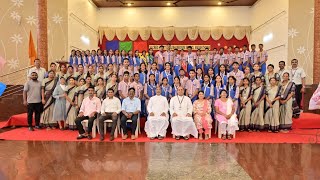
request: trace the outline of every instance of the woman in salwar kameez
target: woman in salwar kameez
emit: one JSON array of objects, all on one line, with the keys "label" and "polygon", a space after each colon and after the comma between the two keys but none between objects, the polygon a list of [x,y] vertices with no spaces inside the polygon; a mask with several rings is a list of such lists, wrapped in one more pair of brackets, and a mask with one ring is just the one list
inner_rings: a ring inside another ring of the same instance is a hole
[{"label": "woman in salwar kameez", "polygon": [[293,107],[292,109],[293,102],[293,98],[295,91],[295,85],[293,82],[289,82],[289,73],[285,72],[283,75],[283,81],[282,81],[280,93],[281,93],[280,100],[280,131],[287,131],[289,128],[290,130],[292,125],[292,121]]},{"label": "woman in salwar kameez", "polygon": [[75,80],[74,78],[70,78],[68,84],[67,94],[66,111],[67,116],[66,121],[66,127],[67,127],[72,130],[76,129],[76,125],[75,122],[74,122],[77,116],[77,88],[75,85]]},{"label": "woman in salwar kameez", "polygon": [[262,81],[261,77],[257,76],[259,77],[255,77],[255,85],[253,86],[252,97],[253,95],[252,102],[252,110],[251,119],[250,130],[257,131],[263,130],[264,128],[265,123],[264,122],[264,105],[265,93],[265,89],[263,85],[262,86]]},{"label": "woman in salwar kameez", "polygon": [[54,99],[52,96],[54,90],[57,84],[58,80],[59,79],[55,78],[55,74],[54,71],[49,71],[48,74],[48,78],[44,79],[42,82],[42,96],[43,112],[42,111],[40,122],[42,127],[47,127],[47,129],[50,129],[52,127],[54,128],[57,124],[56,122],[52,120],[54,105]]},{"label": "woman in salwar kameez", "polygon": [[252,88],[250,84],[250,79],[248,78],[244,78],[242,82],[243,82],[243,86],[240,87],[240,108],[239,123],[239,127],[240,131],[249,130],[251,119],[251,115],[252,105],[251,101],[252,97]]},{"label": "woman in salwar kameez", "polygon": [[269,82],[270,86],[266,88],[266,102],[265,121],[265,128],[269,129],[268,130],[268,132],[278,132],[279,128],[279,118],[280,114],[279,112],[279,108],[280,90],[278,85],[277,87],[277,81],[275,77],[271,77],[269,80]]},{"label": "woman in salwar kameez", "polygon": [[212,118],[210,114],[212,109],[211,106],[211,104],[209,100],[205,99],[204,93],[203,91],[199,91],[198,93],[198,97],[199,99],[195,101],[193,105],[194,119],[196,126],[198,130],[199,135],[199,139],[202,140],[203,138],[202,134],[204,133],[205,135],[205,140],[208,140],[209,138],[209,134],[212,128]]}]

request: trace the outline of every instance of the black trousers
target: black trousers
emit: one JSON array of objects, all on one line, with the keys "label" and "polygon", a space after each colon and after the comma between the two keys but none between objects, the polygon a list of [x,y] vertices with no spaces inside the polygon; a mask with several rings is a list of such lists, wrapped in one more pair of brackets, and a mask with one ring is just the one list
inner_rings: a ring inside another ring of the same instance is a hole
[{"label": "black trousers", "polygon": [[302,93],[300,92],[302,88],[302,85],[295,85],[296,89],[295,90],[295,97],[298,105],[301,110],[302,108],[301,102],[302,100]]},{"label": "black trousers", "polygon": [[106,115],[104,116],[101,115],[99,118],[99,130],[102,137],[104,136],[104,121],[108,119],[112,119],[112,125],[111,134],[109,135],[114,136],[114,134],[116,127],[118,119],[118,115],[115,115],[114,117],[113,113],[106,113]]},{"label": "black trousers", "polygon": [[31,127],[32,127],[32,122],[33,112],[35,115],[35,125],[38,126],[40,125],[40,116],[42,112],[43,107],[42,104],[43,103],[32,103],[28,104],[27,108],[27,112],[28,116],[27,114],[28,126]]},{"label": "black trousers", "polygon": [[96,113],[94,117],[90,117],[89,119],[89,116],[77,117],[75,121],[76,126],[79,132],[79,134],[84,134],[85,132],[85,131],[81,123],[84,120],[88,120],[88,131],[89,135],[91,133],[94,121],[97,117],[97,115]]},{"label": "black trousers", "polygon": [[[132,122],[131,126],[132,134],[134,134],[136,130],[137,124],[138,114],[133,114],[131,118]],[[127,132],[127,127],[126,122],[128,118],[124,115],[122,115],[121,120],[121,126],[123,130],[123,132],[126,136]]]}]

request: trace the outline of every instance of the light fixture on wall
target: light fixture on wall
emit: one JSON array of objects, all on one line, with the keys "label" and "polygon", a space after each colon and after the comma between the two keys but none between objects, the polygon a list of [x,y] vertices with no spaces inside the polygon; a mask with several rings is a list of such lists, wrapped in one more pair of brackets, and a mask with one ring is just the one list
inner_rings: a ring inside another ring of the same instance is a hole
[{"label": "light fixture on wall", "polygon": [[270,33],[266,35],[263,37],[263,42],[266,43],[272,40],[273,38],[273,33]]},{"label": "light fixture on wall", "polygon": [[89,45],[90,44],[90,40],[89,37],[87,37],[83,35],[80,37],[81,40],[84,44]]}]

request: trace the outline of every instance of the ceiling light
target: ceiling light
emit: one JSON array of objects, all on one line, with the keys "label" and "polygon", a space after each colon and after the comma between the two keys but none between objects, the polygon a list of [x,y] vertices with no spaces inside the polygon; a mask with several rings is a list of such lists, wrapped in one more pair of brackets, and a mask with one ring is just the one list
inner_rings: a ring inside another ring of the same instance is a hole
[{"label": "ceiling light", "polygon": [[127,6],[132,6],[132,3],[127,3]]},{"label": "ceiling light", "polygon": [[220,1],[219,0],[218,5],[222,5],[222,2]]},{"label": "ceiling light", "polygon": [[169,6],[172,4],[169,2],[167,2],[166,5]]}]

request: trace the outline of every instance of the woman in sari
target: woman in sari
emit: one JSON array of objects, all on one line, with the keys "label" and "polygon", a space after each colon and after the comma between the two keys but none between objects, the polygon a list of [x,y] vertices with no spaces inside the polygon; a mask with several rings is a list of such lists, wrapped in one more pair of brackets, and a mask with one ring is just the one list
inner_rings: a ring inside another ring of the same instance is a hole
[{"label": "woman in sari", "polygon": [[248,78],[244,78],[242,82],[243,82],[243,84],[240,88],[240,108],[239,123],[239,127],[240,131],[249,130],[251,129],[249,127],[250,123],[252,106],[251,100],[252,98],[252,88],[250,85],[250,81]]},{"label": "woman in sari", "polygon": [[72,76],[69,80],[66,94],[67,94],[66,100],[67,98],[66,105],[66,117],[67,115],[66,122],[66,127],[67,127],[72,130],[76,129],[76,126],[74,120],[76,119],[77,115],[77,88],[75,85],[75,80]]},{"label": "woman in sari", "polygon": [[226,90],[221,90],[220,93],[220,97],[219,99],[215,101],[215,113],[216,118],[219,123],[219,130],[222,134],[221,138],[224,140],[227,138],[227,139],[231,140],[236,130],[238,130],[238,121],[237,116],[235,113],[235,107],[234,107],[232,99],[228,98],[228,94]]},{"label": "woman in sari", "polygon": [[83,99],[89,96],[88,89],[91,85],[92,87],[91,81],[92,83],[92,80],[90,76],[87,76],[85,80],[85,84],[81,86],[78,86],[77,95],[78,93],[78,103],[80,108],[83,100]]},{"label": "woman in sari", "polygon": [[246,66],[244,69],[244,78],[247,78],[251,81],[252,76],[250,71],[250,67]]},{"label": "woman in sari", "polygon": [[97,86],[95,88],[95,96],[99,98],[101,101],[101,102],[105,99],[106,95],[106,85],[105,87],[103,78],[98,78],[97,81]]},{"label": "woman in sari", "polygon": [[[67,90],[65,78],[63,77],[61,77],[59,82],[60,82],[58,86],[55,88],[52,96],[55,98],[55,103],[53,113],[53,121],[58,122],[60,131],[61,130],[64,130],[64,128],[62,125],[62,121],[64,122],[66,119],[66,90]],[[66,126],[65,122],[64,125],[65,126]]]},{"label": "woman in sari", "polygon": [[[266,102],[265,121],[265,126],[268,130],[268,132],[275,132],[277,133],[279,129],[279,115],[280,117],[279,109],[280,89],[278,85],[277,87],[277,81],[275,77],[271,77],[269,81],[270,87],[269,85],[266,89]],[[268,68],[269,70],[269,65]]]},{"label": "woman in sari", "polygon": [[268,81],[272,78],[275,78],[277,84],[280,80],[280,78],[279,74],[274,72],[274,66],[273,64],[269,64],[267,67],[267,71],[268,70],[264,76],[265,78],[265,83],[267,87],[270,85],[270,81]]},{"label": "woman in sari", "polygon": [[106,90],[110,89],[110,88],[114,90],[114,96],[118,97],[118,89],[117,76],[116,74],[112,74],[110,79],[110,83],[109,81],[106,86]]},{"label": "woman in sari", "polygon": [[55,74],[54,71],[49,71],[48,74],[48,78],[44,79],[42,82],[42,91],[41,89],[42,97],[42,103],[44,108],[42,113],[41,116],[40,122],[42,127],[47,127],[47,129],[51,129],[51,126],[53,129],[56,125],[56,122],[52,121],[53,112],[54,106],[54,99],[52,96],[54,90],[57,84],[58,80],[58,79],[55,78]]},{"label": "woman in sari", "polygon": [[260,70],[260,65],[258,64],[254,64],[253,67],[253,72],[251,74],[251,83],[253,84],[255,83],[255,79],[256,77],[260,77],[262,82],[263,83],[264,83],[264,79],[265,80],[263,75],[261,71]]},{"label": "woman in sari", "polygon": [[211,112],[211,102],[206,99],[205,98],[203,90],[198,92],[198,97],[199,99],[195,101],[193,105],[194,119],[196,126],[198,130],[199,135],[199,139],[202,140],[203,138],[203,132],[205,135],[205,140],[207,140],[209,139],[209,135],[212,128],[212,118],[210,114]]},{"label": "woman in sari", "polygon": [[292,109],[293,102],[293,98],[295,91],[295,85],[294,83],[289,81],[289,74],[290,73],[286,72],[284,73],[283,74],[283,80],[281,85],[280,96],[280,131],[287,132],[289,128],[290,129],[291,129],[292,123],[293,107]]},{"label": "woman in sari", "polygon": [[264,122],[264,105],[265,93],[265,89],[262,83],[261,77],[257,76],[255,79],[255,85],[253,86],[252,97],[252,110],[251,119],[250,130],[257,131],[263,130],[264,128],[265,123]]},{"label": "woman in sari", "polygon": [[66,64],[62,63],[60,63],[59,68],[60,71],[56,73],[56,78],[57,76],[58,80],[62,77],[64,77],[67,72],[67,68]]}]

